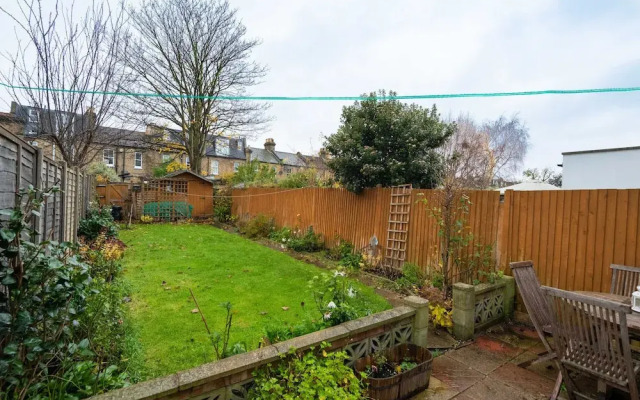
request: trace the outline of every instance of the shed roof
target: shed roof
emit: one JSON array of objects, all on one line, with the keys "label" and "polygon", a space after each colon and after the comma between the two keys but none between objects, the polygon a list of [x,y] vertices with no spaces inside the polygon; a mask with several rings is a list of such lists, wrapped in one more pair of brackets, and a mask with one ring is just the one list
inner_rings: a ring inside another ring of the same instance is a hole
[{"label": "shed roof", "polygon": [[176,171],[168,174],[163,178],[175,178],[181,175],[185,174],[189,174],[198,178],[204,181],[205,182],[212,184],[211,180],[210,180],[203,176],[189,170],[179,170],[181,171]]}]

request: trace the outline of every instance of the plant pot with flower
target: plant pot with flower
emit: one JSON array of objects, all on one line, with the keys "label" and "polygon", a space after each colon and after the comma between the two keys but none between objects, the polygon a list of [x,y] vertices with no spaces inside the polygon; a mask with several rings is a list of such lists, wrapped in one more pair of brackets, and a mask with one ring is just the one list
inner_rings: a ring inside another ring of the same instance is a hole
[{"label": "plant pot with flower", "polygon": [[365,373],[368,386],[368,397],[376,400],[387,400],[406,399],[428,388],[432,367],[432,355],[428,349],[412,344],[401,344],[357,360],[354,367],[356,371]]}]

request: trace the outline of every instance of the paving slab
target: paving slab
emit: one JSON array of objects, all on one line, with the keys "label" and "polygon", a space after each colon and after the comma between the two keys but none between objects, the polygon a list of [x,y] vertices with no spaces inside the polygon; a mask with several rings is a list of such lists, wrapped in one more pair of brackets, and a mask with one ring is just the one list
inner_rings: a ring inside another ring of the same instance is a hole
[{"label": "paving slab", "polygon": [[447,332],[439,329],[434,330],[430,330],[428,335],[427,342],[427,347],[430,349],[450,349],[455,347],[459,342],[454,338]]},{"label": "paving slab", "polygon": [[[555,380],[559,371],[554,361],[547,361],[529,365],[524,368],[544,377]],[[525,362],[536,360],[538,357],[538,351],[526,351],[511,361],[514,365],[519,365]]]},{"label": "paving slab", "polygon": [[447,356],[456,360],[486,375],[502,365],[525,351],[525,350],[515,347],[505,342],[485,336],[479,336],[473,344],[446,353]]},{"label": "paving slab", "polygon": [[523,368],[521,368],[511,363],[507,363],[489,374],[488,378],[494,380],[499,381],[509,386],[524,392],[537,396],[549,396],[554,389],[555,381]]},{"label": "paving slab", "polygon": [[430,380],[428,389],[411,398],[411,400],[448,400],[454,398],[460,391],[452,388],[448,386],[443,382],[436,378],[432,376]]},{"label": "paving slab", "polygon": [[494,380],[488,377],[477,383],[454,398],[456,400],[515,400],[519,399],[526,400],[544,400],[548,399],[549,395],[541,395],[525,392],[509,386],[502,382]]},{"label": "paving slab", "polygon": [[434,359],[433,362],[432,376],[440,381],[456,394],[459,393],[485,377],[485,375],[473,369],[461,362],[444,355]]}]

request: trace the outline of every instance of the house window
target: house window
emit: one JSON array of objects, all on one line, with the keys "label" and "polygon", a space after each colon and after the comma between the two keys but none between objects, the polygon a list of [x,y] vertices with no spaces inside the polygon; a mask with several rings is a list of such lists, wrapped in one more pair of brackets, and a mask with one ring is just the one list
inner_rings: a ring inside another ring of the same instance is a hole
[{"label": "house window", "polygon": [[185,156],[185,163],[187,167],[190,167],[190,161],[189,156]]},{"label": "house window", "polygon": [[34,127],[28,129],[27,134],[29,136],[36,136],[37,134],[37,129]]},{"label": "house window", "polygon": [[219,162],[215,160],[211,160],[210,167],[211,171],[211,175],[218,175],[219,173]]},{"label": "house window", "polygon": [[240,139],[238,139],[237,142],[237,149],[239,150],[243,150],[243,141]]},{"label": "house window", "polygon": [[170,162],[172,160],[172,156],[169,154],[163,154],[162,157],[162,162],[165,163]]},{"label": "house window", "polygon": [[38,117],[38,111],[35,109],[29,109],[29,121],[32,122],[38,122],[39,118]]},{"label": "house window", "polygon": [[234,162],[234,172],[237,172],[240,165],[240,162]]},{"label": "house window", "polygon": [[290,167],[284,167],[284,173],[290,174],[292,172],[292,168]]},{"label": "house window", "polygon": [[142,153],[140,152],[135,152],[134,155],[134,168],[137,169],[142,169]]},{"label": "house window", "polygon": [[216,141],[216,153],[220,155],[229,155],[229,140],[225,138],[217,138]]},{"label": "house window", "polygon": [[103,152],[103,159],[105,164],[110,167],[114,167],[114,150],[112,149],[104,149]]}]

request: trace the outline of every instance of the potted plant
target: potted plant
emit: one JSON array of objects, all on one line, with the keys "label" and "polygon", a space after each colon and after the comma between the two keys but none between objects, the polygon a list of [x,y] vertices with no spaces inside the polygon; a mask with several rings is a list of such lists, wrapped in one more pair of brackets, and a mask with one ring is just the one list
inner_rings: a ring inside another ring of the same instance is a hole
[{"label": "potted plant", "polygon": [[368,397],[376,400],[387,400],[406,399],[428,388],[432,365],[432,355],[428,349],[412,344],[401,344],[357,360],[355,366],[356,371],[365,373],[368,386]]}]

